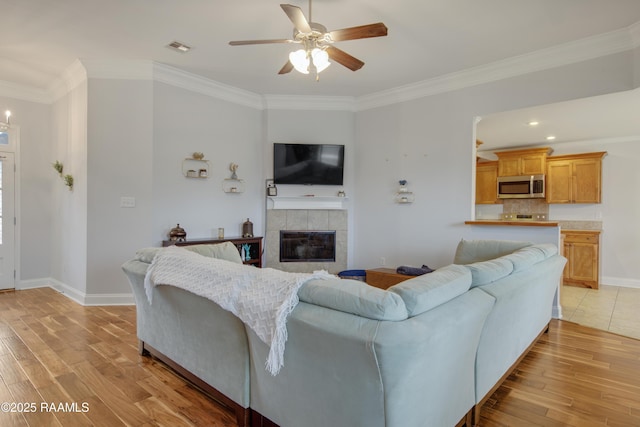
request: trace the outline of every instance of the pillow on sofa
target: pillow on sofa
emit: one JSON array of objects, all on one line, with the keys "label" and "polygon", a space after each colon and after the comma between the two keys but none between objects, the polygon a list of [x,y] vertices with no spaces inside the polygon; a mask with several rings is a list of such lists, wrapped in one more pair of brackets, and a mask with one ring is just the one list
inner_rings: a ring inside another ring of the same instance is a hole
[{"label": "pillow on sofa", "polygon": [[466,240],[462,239],[458,244],[454,258],[453,264],[467,264],[494,259],[513,252],[524,247],[531,246],[532,242],[503,240]]},{"label": "pillow on sofa", "polygon": [[407,318],[407,311],[403,300],[396,294],[370,286],[360,281],[348,279],[315,279],[307,281],[299,290],[298,295],[300,300],[309,303],[375,320],[401,321]]},{"label": "pillow on sofa", "polygon": [[238,250],[233,242],[225,242],[218,244],[209,244],[185,246],[183,248],[199,254],[203,256],[220,259],[242,264],[242,260]]},{"label": "pillow on sofa", "polygon": [[504,257],[494,259],[465,265],[463,267],[467,268],[470,270],[472,278],[471,288],[491,283],[508,275],[514,270],[514,264]]},{"label": "pillow on sofa", "polygon": [[532,246],[532,248],[534,248],[542,252],[545,258],[548,258],[558,253],[558,248],[556,245],[549,243],[546,243],[542,244],[537,244]]},{"label": "pillow on sofa", "polygon": [[434,271],[399,283],[389,288],[389,291],[398,294],[404,301],[409,317],[415,316],[425,312],[454,298],[464,293],[470,288],[472,276],[469,269],[462,266],[452,264]]},{"label": "pillow on sofa", "polygon": [[[225,242],[218,244],[207,244],[199,245],[181,246],[185,249],[199,254],[205,256],[234,262],[238,263],[242,263],[238,250],[232,242]],[[138,250],[134,259],[143,262],[150,264],[158,252],[164,248],[157,247],[150,247]]]},{"label": "pillow on sofa", "polygon": [[512,262],[514,267],[514,271],[520,271],[526,269],[539,262],[556,254],[557,252],[557,247],[552,244],[537,244],[517,250],[511,254],[501,257]]}]

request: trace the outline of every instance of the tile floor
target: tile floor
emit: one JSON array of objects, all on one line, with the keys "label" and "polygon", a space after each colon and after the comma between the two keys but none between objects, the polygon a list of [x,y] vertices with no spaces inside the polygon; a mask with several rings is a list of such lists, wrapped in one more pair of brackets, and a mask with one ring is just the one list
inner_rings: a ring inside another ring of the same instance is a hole
[{"label": "tile floor", "polygon": [[563,286],[561,290],[561,299],[563,319],[584,325],[634,338],[640,339],[640,289],[613,286],[601,285],[599,290],[569,286]]}]

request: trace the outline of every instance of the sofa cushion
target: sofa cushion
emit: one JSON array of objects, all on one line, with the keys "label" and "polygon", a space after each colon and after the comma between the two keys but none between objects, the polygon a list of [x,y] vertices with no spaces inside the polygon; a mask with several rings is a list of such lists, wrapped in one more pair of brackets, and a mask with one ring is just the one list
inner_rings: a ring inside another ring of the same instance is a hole
[{"label": "sofa cushion", "polygon": [[534,248],[540,251],[544,254],[545,259],[557,254],[558,252],[558,248],[556,245],[549,243],[545,243],[543,244],[537,244],[532,246],[532,248]]},{"label": "sofa cushion", "polygon": [[361,281],[348,279],[313,279],[305,283],[297,293],[301,301],[375,320],[399,321],[407,318],[407,310],[403,301],[397,294],[370,286]]},{"label": "sofa cushion", "polygon": [[399,283],[389,288],[389,291],[397,294],[401,297],[405,304],[409,317],[416,316],[442,304],[456,297],[469,290],[471,284],[472,276],[470,270],[462,266],[452,264],[434,271]]},{"label": "sofa cushion", "polygon": [[[208,244],[184,246],[182,248],[199,254],[205,256],[213,258],[221,259],[237,263],[242,263],[242,260],[237,249],[233,243],[228,242],[217,244]],[[143,262],[150,264],[158,252],[164,248],[157,247],[150,247],[138,250],[134,259]]]},{"label": "sofa cushion", "polygon": [[481,286],[498,280],[510,274],[514,268],[514,264],[509,260],[504,257],[469,264],[463,266],[471,271],[472,279],[471,287]]},{"label": "sofa cushion", "polygon": [[511,253],[524,247],[531,246],[532,242],[519,241],[482,239],[478,240],[466,240],[462,239],[458,244],[454,258],[454,264],[468,264],[497,258]]},{"label": "sofa cushion", "polygon": [[557,253],[557,247],[552,244],[537,244],[517,250],[511,254],[501,257],[513,263],[514,268],[514,272],[524,270],[540,262]]}]

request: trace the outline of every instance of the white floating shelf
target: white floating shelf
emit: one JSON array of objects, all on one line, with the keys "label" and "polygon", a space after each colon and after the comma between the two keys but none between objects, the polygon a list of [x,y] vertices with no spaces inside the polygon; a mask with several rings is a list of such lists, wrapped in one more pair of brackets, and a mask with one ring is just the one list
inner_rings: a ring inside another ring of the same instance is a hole
[{"label": "white floating shelf", "polygon": [[222,188],[225,193],[243,193],[245,190],[245,185],[244,180],[238,179],[224,179],[222,183]]},{"label": "white floating shelf", "polygon": [[295,197],[277,196],[272,197],[267,198],[272,201],[273,205],[272,209],[337,209],[339,210],[344,208],[344,204],[348,199],[345,197],[330,197],[308,196]]}]

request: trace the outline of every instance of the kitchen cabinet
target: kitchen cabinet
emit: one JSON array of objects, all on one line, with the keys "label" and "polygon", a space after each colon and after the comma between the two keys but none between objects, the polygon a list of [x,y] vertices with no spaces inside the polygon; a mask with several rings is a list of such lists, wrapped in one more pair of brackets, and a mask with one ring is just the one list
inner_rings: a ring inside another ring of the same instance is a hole
[{"label": "kitchen cabinet", "polygon": [[552,151],[550,147],[539,148],[498,152],[494,153],[498,156],[498,176],[512,176],[529,175],[544,174],[546,170],[546,163],[547,157]]},{"label": "kitchen cabinet", "polygon": [[498,165],[498,161],[488,161],[484,162],[477,162],[476,167],[476,189],[475,204],[497,204],[502,202],[497,197],[497,185]]},{"label": "kitchen cabinet", "polygon": [[564,269],[563,276],[563,283],[567,285],[586,287],[594,289],[598,289],[599,283],[599,230],[562,230],[564,255],[567,259],[567,263]]},{"label": "kitchen cabinet", "polygon": [[549,157],[547,161],[546,194],[547,203],[601,203],[601,177],[602,159],[607,152],[588,153]]}]

